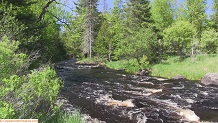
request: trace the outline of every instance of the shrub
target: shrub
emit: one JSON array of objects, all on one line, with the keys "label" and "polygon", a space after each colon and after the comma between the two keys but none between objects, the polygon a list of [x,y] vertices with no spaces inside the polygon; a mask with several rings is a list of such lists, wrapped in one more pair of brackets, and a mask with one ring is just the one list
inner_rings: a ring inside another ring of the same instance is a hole
[{"label": "shrub", "polygon": [[45,121],[45,116],[49,116],[53,113],[55,113],[58,108],[58,106],[54,104],[60,88],[61,86],[61,80],[57,76],[55,70],[48,66],[41,67],[37,69],[30,71],[23,72],[23,67],[26,66],[26,62],[28,62],[27,55],[22,53],[16,53],[18,48],[19,43],[16,41],[10,41],[5,35],[0,41],[0,70],[1,68],[0,77],[0,119],[3,118],[37,118]]}]

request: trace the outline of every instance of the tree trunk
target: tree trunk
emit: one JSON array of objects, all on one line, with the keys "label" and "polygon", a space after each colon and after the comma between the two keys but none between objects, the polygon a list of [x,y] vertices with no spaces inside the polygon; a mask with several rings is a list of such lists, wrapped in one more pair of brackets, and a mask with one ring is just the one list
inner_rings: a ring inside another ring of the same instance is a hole
[{"label": "tree trunk", "polygon": [[160,63],[162,60],[162,43],[160,38],[158,41],[159,46],[158,49],[158,59]]}]

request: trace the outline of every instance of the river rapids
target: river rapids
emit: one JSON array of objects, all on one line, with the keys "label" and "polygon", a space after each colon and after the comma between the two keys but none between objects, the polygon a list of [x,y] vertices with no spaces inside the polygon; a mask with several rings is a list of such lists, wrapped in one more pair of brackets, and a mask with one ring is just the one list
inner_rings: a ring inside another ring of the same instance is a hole
[{"label": "river rapids", "polygon": [[67,99],[73,105],[79,108],[82,113],[89,114],[91,117],[96,118],[107,123],[184,123],[213,122],[218,122],[218,86],[207,86],[201,85],[198,81],[180,80],[171,80],[149,76],[138,76],[129,74],[123,71],[117,71],[93,65],[81,65],[75,64],[75,60],[69,60],[58,64],[57,69],[58,75],[64,80],[64,86],[61,90],[61,95]]}]

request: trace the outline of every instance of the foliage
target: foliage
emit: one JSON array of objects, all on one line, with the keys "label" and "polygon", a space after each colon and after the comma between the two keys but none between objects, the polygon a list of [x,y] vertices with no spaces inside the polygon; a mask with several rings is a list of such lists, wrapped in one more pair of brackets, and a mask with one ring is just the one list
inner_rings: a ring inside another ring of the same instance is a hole
[{"label": "foliage", "polygon": [[37,70],[33,70],[28,74],[26,74],[28,66],[26,66],[27,59],[27,55],[22,53],[16,53],[19,44],[17,41],[13,41],[9,40],[5,35],[0,42],[0,69],[1,67],[0,80],[0,110],[1,108],[0,118],[40,118],[44,115],[49,115],[55,111],[57,107],[54,104],[57,95],[61,86],[61,81],[57,77],[55,70],[54,70],[49,67],[42,67]]},{"label": "foliage", "polygon": [[167,52],[173,52],[171,53],[177,52],[177,55],[180,56],[181,59],[184,54],[185,53],[189,53],[191,50],[192,41],[195,36],[196,32],[196,31],[193,25],[186,21],[184,21],[178,20],[169,27],[164,30],[164,45],[170,50]]},{"label": "foliage", "polygon": [[157,28],[158,29],[162,32],[162,31],[173,23],[173,9],[172,0],[154,0],[152,4],[151,10],[152,16],[153,21],[154,19],[155,25]]},{"label": "foliage", "polygon": [[149,7],[150,1],[148,0],[128,0],[127,2],[127,6],[125,8],[125,13],[127,18],[126,23],[128,24],[126,24],[129,29],[133,30],[137,30],[137,29],[142,27],[146,28],[150,27],[152,22],[153,22],[151,18],[150,5]]},{"label": "foliage", "polygon": [[201,41],[201,46],[204,52],[210,54],[217,53],[218,49],[218,34],[214,29],[211,29],[203,31]]},{"label": "foliage", "polygon": [[192,24],[194,25],[196,29],[197,35],[196,35],[199,40],[201,37],[202,32],[204,28],[204,24],[206,21],[206,17],[207,17],[205,13],[206,9],[206,0],[185,0],[186,8],[187,8],[185,12],[186,14],[186,20],[187,20]]},{"label": "foliage", "polygon": [[6,37],[8,36],[3,36],[1,40],[0,38],[0,70],[1,68],[0,77],[1,81],[4,78],[8,78],[12,75],[16,74],[17,73],[21,70],[23,66],[26,61],[27,55],[22,53],[15,53],[18,48],[19,42],[17,41],[11,41]]},{"label": "foliage", "polygon": [[63,48],[64,48],[60,41],[59,31],[59,23],[58,25],[55,16],[54,18],[54,13],[57,13],[57,8],[55,5],[51,5],[47,10],[46,12],[47,12],[43,17],[43,18],[39,23],[39,19],[38,17],[41,13],[42,12],[42,8],[46,5],[48,1],[42,1],[44,0],[38,1],[32,0],[26,1],[28,0],[18,1],[11,0],[9,1],[2,1],[0,4],[1,11],[0,15],[1,19],[0,20],[1,23],[0,36],[7,35],[10,40],[16,40],[20,41],[19,50],[25,51],[29,54],[31,53],[33,49],[35,50],[39,50],[42,58],[37,60],[41,62],[41,63],[46,62],[49,60],[54,61],[63,59],[65,56],[65,52]]},{"label": "foliage", "polygon": [[213,11],[214,11],[212,15],[211,16],[211,20],[213,24],[212,24],[214,29],[217,31],[218,27],[218,1],[217,0],[213,0]]},{"label": "foliage", "polygon": [[138,64],[140,64],[140,60],[143,56],[144,55],[147,57],[148,61],[152,61],[154,57],[155,47],[157,43],[157,37],[156,35],[151,29],[147,28],[143,28],[138,31],[136,31],[132,32],[132,34],[123,40],[119,42],[118,43],[118,49],[117,47],[116,55],[121,58],[131,59],[134,58],[137,60]]},{"label": "foliage", "polygon": [[[112,35],[110,31],[110,26],[108,22],[106,21],[104,21],[101,26],[100,31],[99,29],[98,35],[95,42],[94,47],[94,51],[99,55],[104,57],[106,57],[104,56],[109,57],[110,53],[111,54],[113,45],[112,42]],[[109,30],[106,30],[107,29]]]}]

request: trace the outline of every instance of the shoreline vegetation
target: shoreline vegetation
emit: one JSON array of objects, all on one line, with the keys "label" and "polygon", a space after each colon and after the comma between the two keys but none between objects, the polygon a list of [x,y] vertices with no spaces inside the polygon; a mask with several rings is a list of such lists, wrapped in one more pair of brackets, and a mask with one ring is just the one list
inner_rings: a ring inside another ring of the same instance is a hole
[{"label": "shoreline vegetation", "polygon": [[[206,73],[217,72],[218,72],[218,68],[217,64],[218,60],[218,55],[214,54],[209,54],[211,55],[206,54],[208,55],[197,55],[193,57],[184,58],[181,62],[179,57],[171,57],[161,63],[152,65],[149,65],[148,68],[151,72],[150,75],[152,76],[156,76],[171,79],[177,75],[181,75],[185,77],[186,79],[191,80],[200,80]],[[108,61],[98,58],[94,58],[90,59],[90,58],[80,60],[76,63],[83,64],[97,64],[105,66],[108,68],[116,70],[124,70],[129,73],[134,74],[140,69],[140,68],[139,64],[138,66],[136,60],[130,59],[132,60],[121,60],[108,62]]]}]

